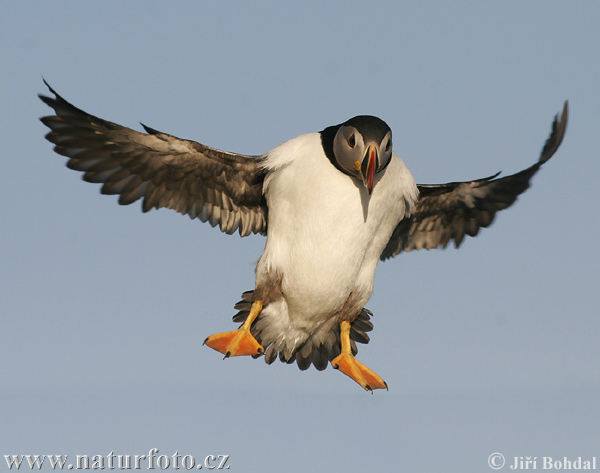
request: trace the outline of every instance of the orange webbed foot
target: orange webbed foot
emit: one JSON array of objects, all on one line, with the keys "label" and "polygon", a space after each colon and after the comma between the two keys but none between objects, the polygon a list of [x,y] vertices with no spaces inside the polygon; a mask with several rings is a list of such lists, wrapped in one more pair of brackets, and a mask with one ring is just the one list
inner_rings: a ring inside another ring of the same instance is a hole
[{"label": "orange webbed foot", "polygon": [[204,343],[211,348],[225,355],[225,358],[236,356],[255,355],[259,355],[263,353],[264,349],[252,335],[249,330],[240,329],[234,331],[219,333],[209,336]]},{"label": "orange webbed foot", "polygon": [[332,366],[348,376],[363,387],[366,390],[371,392],[375,389],[387,389],[388,387],[384,380],[372,370],[368,368],[357,360],[352,353],[350,338],[351,323],[348,321],[342,321],[340,325],[341,354],[332,360]]},{"label": "orange webbed foot", "polygon": [[384,380],[381,377],[361,363],[351,354],[342,353],[332,361],[332,366],[348,376],[362,386],[366,390],[371,392],[375,389],[387,389],[388,387]]},{"label": "orange webbed foot", "polygon": [[243,325],[238,329],[234,331],[219,333],[209,336],[203,343],[225,355],[225,359],[232,356],[261,355],[264,351],[264,349],[251,333],[250,330],[252,324],[262,310],[262,301],[254,301],[249,314]]}]

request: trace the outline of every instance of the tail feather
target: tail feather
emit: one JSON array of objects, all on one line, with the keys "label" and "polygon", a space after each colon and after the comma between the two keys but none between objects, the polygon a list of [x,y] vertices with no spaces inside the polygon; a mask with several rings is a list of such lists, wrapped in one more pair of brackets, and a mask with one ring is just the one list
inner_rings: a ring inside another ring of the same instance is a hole
[{"label": "tail feather", "polygon": [[[340,330],[337,324],[329,333],[321,334],[320,340],[310,336],[306,342],[291,352],[277,346],[272,340],[266,345],[263,335],[263,331],[256,327],[263,324],[257,324],[261,318],[261,313],[251,328],[252,334],[265,349],[265,363],[272,364],[278,356],[282,362],[290,364],[296,361],[300,370],[306,370],[313,364],[318,371],[324,370],[330,361],[341,353]],[[356,355],[358,350],[356,343],[366,344],[371,340],[367,334],[373,329],[373,324],[370,319],[374,314],[367,309],[363,308],[357,318],[352,322],[350,334],[352,353]],[[233,306],[239,312],[232,317],[233,322],[243,324],[248,316],[252,305],[254,291],[247,291],[242,294],[242,299]]]}]

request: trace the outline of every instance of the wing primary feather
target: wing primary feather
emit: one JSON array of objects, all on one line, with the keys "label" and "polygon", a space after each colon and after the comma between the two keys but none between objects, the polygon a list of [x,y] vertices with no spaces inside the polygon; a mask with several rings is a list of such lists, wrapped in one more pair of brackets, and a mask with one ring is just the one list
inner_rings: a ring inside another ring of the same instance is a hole
[{"label": "wing primary feather", "polygon": [[[50,129],[45,138],[52,143],[56,152],[67,157],[67,167],[84,173],[83,179],[90,182],[102,184],[101,193],[106,194],[119,194],[119,204],[128,205],[142,198],[142,212],[165,207],[220,227],[226,233],[232,233],[233,228],[240,228],[240,235],[245,236],[254,233],[266,234],[266,201],[263,195],[263,183],[267,172],[260,166],[263,157],[242,155],[218,150],[193,141],[181,139],[142,124],[145,134],[88,114],[65,100],[44,80],[54,98],[39,94],[40,99],[54,110],[54,115],[42,117],[41,122]],[[246,222],[242,230],[241,221]]]},{"label": "wing primary feather", "polygon": [[445,247],[452,239],[457,249],[463,242],[465,235],[476,236],[481,228],[488,227],[494,221],[495,213],[512,205],[522,193],[529,188],[531,179],[541,167],[545,163],[556,153],[564,138],[568,120],[568,102],[565,102],[561,114],[554,117],[550,135],[545,142],[538,161],[531,166],[515,174],[498,178],[500,173],[484,178],[471,181],[436,184],[418,185],[420,195],[412,214],[399,222],[381,256],[382,261],[403,252],[415,249]]}]

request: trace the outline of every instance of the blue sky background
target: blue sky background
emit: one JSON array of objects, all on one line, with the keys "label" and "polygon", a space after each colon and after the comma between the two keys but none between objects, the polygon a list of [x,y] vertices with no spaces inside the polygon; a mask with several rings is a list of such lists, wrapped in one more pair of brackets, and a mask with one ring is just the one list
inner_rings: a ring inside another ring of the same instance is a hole
[{"label": "blue sky background", "polygon": [[[0,316],[0,454],[145,454],[154,447],[162,454],[230,454],[231,471],[258,472],[353,471],[486,472],[491,452],[512,456],[600,457],[600,363],[599,218],[600,6],[596,1],[414,2],[72,2],[3,2],[0,26],[2,129],[0,169]],[[35,95],[45,91],[42,76],[67,99],[90,113],[140,130],[139,123],[229,151],[258,155],[301,133],[317,131],[358,114],[377,114],[393,128],[395,149],[420,183],[438,183],[519,171],[535,161],[565,98],[571,103],[569,128],[562,148],[534,179],[533,186],[514,207],[498,215],[495,224],[459,249],[413,252],[380,265],[369,307],[375,314],[371,343],[360,348],[360,360],[383,376],[391,390],[370,395],[335,370],[301,372],[294,366],[241,358],[226,360],[201,344],[208,334],[235,328],[230,318],[241,292],[254,286],[254,265],[264,247],[264,238],[230,236],[166,209],[142,215],[139,203],[123,208],[68,168],[43,137],[47,130],[37,119],[50,111]]]}]

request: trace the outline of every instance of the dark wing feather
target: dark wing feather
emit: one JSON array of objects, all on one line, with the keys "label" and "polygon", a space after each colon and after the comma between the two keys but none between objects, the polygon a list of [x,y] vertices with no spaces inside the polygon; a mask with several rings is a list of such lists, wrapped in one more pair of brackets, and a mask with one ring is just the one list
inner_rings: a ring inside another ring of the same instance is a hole
[{"label": "dark wing feather", "polygon": [[45,137],[55,145],[56,152],[69,158],[67,167],[84,173],[83,180],[102,184],[102,194],[119,194],[119,204],[126,205],[141,199],[143,212],[165,207],[220,227],[223,232],[230,234],[237,230],[242,237],[254,233],[266,234],[267,222],[267,212],[266,203],[262,192],[265,173],[260,167],[261,158],[241,155],[220,151],[189,140],[184,140],[155,130],[143,125],[148,135],[90,115],[67,102],[46,83],[55,98],[40,95],[41,100],[54,109],[56,115],[44,117],[40,120],[51,130]]},{"label": "dark wing feather", "polygon": [[382,261],[405,251],[446,247],[452,239],[456,247],[460,246],[465,235],[476,236],[480,228],[488,227],[492,222],[496,213],[512,205],[520,194],[528,188],[532,177],[546,161],[550,159],[562,142],[566,128],[568,116],[568,102],[565,102],[562,115],[556,116],[552,125],[552,131],[543,148],[539,161],[523,171],[503,178],[496,179],[498,174],[474,181],[458,182],[436,185],[418,185],[420,196],[412,215],[404,219],[398,224],[381,256]]}]

